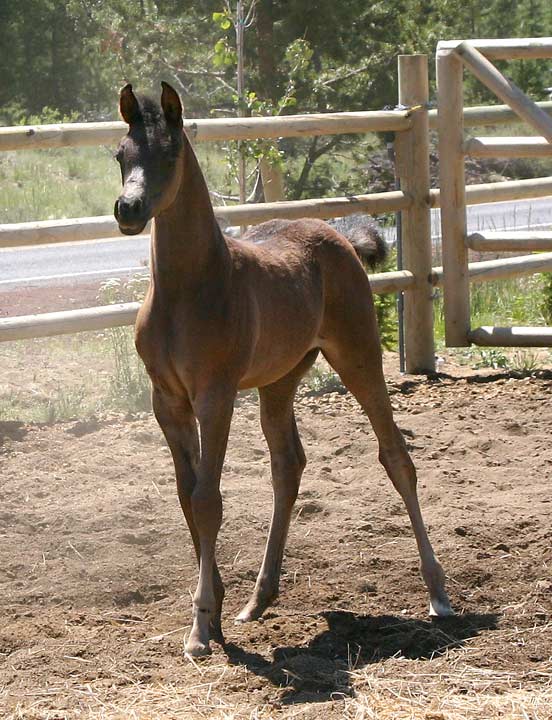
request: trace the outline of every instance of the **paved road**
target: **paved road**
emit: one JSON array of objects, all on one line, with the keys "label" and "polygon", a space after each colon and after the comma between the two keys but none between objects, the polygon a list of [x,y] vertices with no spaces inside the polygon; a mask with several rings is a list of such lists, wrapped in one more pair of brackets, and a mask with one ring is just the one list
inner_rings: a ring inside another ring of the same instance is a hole
[{"label": "paved road", "polygon": [[[19,286],[46,286],[78,281],[87,282],[110,277],[119,277],[145,271],[149,258],[149,236],[140,236],[135,238],[122,237],[121,239],[97,240],[89,242],[0,250],[0,290],[6,291]],[[552,196],[545,198],[511,202],[493,203],[468,207],[468,226],[470,231],[483,230],[521,230],[529,228],[540,229],[552,228]],[[431,212],[434,241],[440,242],[439,209]],[[389,240],[395,235],[391,228],[388,234]]]}]

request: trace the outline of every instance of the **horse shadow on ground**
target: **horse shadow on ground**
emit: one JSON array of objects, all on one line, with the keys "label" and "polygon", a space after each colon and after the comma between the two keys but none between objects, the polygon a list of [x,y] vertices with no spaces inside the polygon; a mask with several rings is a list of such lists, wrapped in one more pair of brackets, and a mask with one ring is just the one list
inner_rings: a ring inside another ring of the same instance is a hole
[{"label": "horse shadow on ground", "polygon": [[498,618],[496,614],[470,614],[424,621],[394,616],[359,616],[351,612],[339,610],[321,613],[329,627],[312,639],[307,646],[280,647],[274,650],[271,662],[259,654],[248,651],[232,643],[224,644],[224,650],[230,663],[243,665],[253,674],[265,678],[284,691],[279,701],[282,705],[319,702],[354,696],[350,672],[395,656],[411,659],[430,660],[444,654],[448,650],[462,647],[465,641],[478,636],[482,631],[496,629]]},{"label": "horse shadow on ground", "polygon": [[412,378],[389,384],[390,394],[398,393],[407,395],[412,393],[422,386],[433,385],[438,386],[444,383],[453,384],[463,382],[470,384],[488,384],[508,380],[521,380],[529,378],[536,381],[552,382],[552,370],[545,369],[529,370],[503,370],[491,372],[482,368],[480,374],[456,376],[441,372],[432,372]]},{"label": "horse shadow on ground", "polygon": [[22,441],[25,437],[28,431],[27,425],[23,422],[17,421],[2,421],[0,424],[0,447],[1,449],[6,440],[17,441]]}]

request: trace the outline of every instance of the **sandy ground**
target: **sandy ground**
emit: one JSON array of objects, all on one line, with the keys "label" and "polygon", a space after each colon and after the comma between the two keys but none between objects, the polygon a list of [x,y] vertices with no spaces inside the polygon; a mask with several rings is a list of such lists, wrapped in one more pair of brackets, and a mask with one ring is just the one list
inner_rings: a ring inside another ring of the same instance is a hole
[{"label": "sandy ground", "polygon": [[102,282],[98,281],[87,283],[78,283],[66,281],[62,284],[47,286],[20,286],[14,289],[0,291],[0,319],[15,316],[84,308],[98,306],[98,295]]},{"label": "sandy ground", "polygon": [[552,371],[542,370],[527,376],[498,373],[481,376],[447,365],[450,373],[430,379],[399,376],[394,356],[388,364],[389,387],[397,417],[418,468],[420,496],[432,538],[445,569],[457,618],[430,623],[414,542],[402,504],[379,465],[375,440],[367,419],[342,387],[316,395],[304,387],[297,402],[298,421],[308,461],[286,551],[280,601],[259,622],[237,627],[232,620],[249,596],[260,561],[271,508],[268,453],[259,427],[256,395],[243,396],[237,403],[223,476],[224,518],[217,552],[227,591],[224,613],[225,648],[215,645],[213,657],[195,664],[183,658],[182,643],[190,622],[190,598],[197,576],[191,543],[176,498],[170,454],[151,415],[49,424],[0,423],[1,504],[0,509],[0,716],[6,718],[281,718],[428,718],[474,717],[549,718],[552,698],[552,549],[551,506],[552,449],[550,442]]}]

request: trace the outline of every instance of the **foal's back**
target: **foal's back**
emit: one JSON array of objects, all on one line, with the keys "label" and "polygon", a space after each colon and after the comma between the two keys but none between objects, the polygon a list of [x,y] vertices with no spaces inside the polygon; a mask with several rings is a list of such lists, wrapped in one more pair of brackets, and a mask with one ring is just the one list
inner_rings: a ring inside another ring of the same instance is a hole
[{"label": "foal's back", "polygon": [[360,251],[350,240],[323,221],[316,219],[272,220],[254,227],[245,234],[242,240],[226,239],[237,271],[246,268],[245,279],[255,291],[259,282],[262,286],[257,289],[262,296],[278,295],[280,306],[285,305],[285,298],[295,299],[295,303],[301,303],[304,313],[311,305],[322,313],[327,302],[343,302],[349,295],[359,293],[367,297],[371,295],[366,273],[359,258],[360,253],[368,262],[382,251],[375,243],[369,246],[365,243]]}]

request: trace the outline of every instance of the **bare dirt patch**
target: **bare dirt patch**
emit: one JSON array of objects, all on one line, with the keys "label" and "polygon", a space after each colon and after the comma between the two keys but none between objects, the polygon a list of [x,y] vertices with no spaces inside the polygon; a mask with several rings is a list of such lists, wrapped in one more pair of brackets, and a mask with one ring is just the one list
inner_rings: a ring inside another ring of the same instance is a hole
[{"label": "bare dirt patch", "polygon": [[79,309],[98,305],[98,295],[102,282],[99,280],[87,283],[66,281],[57,285],[39,286],[33,285],[21,286],[0,292],[0,318],[5,317]]},{"label": "bare dirt patch", "polygon": [[448,586],[458,617],[431,623],[426,617],[427,598],[419,575],[416,549],[402,505],[377,461],[377,449],[369,423],[349,395],[333,392],[315,396],[305,388],[297,404],[300,430],[309,460],[288,543],[279,603],[258,623],[237,627],[232,621],[251,591],[265,540],[271,505],[268,456],[259,426],[255,395],[241,398],[236,409],[223,478],[225,514],[219,545],[220,567],[228,589],[223,619],[227,645],[199,664],[182,656],[182,641],[190,622],[190,592],[195,588],[196,571],[192,548],[176,499],[170,455],[155,421],[148,415],[53,424],[0,423],[1,502],[0,507],[0,713],[5,718],[373,718],[550,718],[552,663],[552,542],[550,481],[552,476],[552,373],[472,375],[459,371],[432,379],[403,378],[390,369],[390,387],[398,421],[407,438],[418,469],[420,496],[433,540],[449,577]]}]

